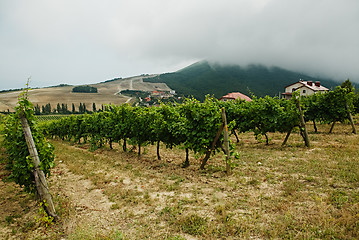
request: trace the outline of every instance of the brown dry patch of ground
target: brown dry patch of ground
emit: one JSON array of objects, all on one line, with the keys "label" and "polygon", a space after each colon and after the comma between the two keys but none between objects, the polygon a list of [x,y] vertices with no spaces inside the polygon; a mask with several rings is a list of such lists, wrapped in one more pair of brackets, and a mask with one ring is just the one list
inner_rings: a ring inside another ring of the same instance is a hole
[{"label": "brown dry patch of ground", "polygon": [[[124,104],[129,98],[125,96],[118,95],[119,91],[128,89],[132,90],[151,91],[157,90],[168,91],[170,90],[166,84],[162,83],[153,83],[143,82],[143,78],[148,76],[139,76],[137,77],[132,77],[104,83],[94,84],[90,84],[90,86],[98,87],[98,93],[73,93],[72,90],[73,86],[53,87],[48,88],[34,89],[29,91],[29,99],[36,107],[37,103],[40,107],[50,103],[53,109],[55,109],[58,103],[68,104],[68,110],[72,111],[72,103],[74,103],[77,111],[80,103],[85,103],[88,110],[92,110],[92,104],[96,103],[97,109],[106,104]],[[22,92],[20,91],[15,92],[1,93],[0,96],[0,111],[7,111],[8,109],[13,112],[18,100],[18,95]],[[155,76],[154,74],[149,76]]]},{"label": "brown dry patch of ground", "polygon": [[[186,154],[183,149],[161,149],[162,161],[157,161],[155,146],[145,146],[143,154],[139,159],[136,152],[123,152],[118,144],[112,151],[108,147],[91,152],[86,144],[81,145],[55,140],[57,166],[53,169],[49,184],[62,220],[48,229],[41,227],[35,222],[31,228],[26,228],[26,214],[32,216],[36,215],[36,207],[32,198],[22,193],[21,189],[10,183],[2,183],[1,196],[10,196],[1,200],[0,224],[4,239],[20,239],[25,236],[39,239],[153,239],[359,239],[359,166],[357,162],[359,158],[359,136],[350,134],[350,126],[337,124],[334,134],[326,134],[330,126],[320,125],[320,133],[315,134],[309,130],[312,147],[306,149],[298,133],[293,133],[286,146],[280,146],[285,134],[270,133],[271,143],[266,145],[257,141],[251,133],[240,134],[240,142],[236,145],[233,160],[233,175],[225,176],[224,157],[220,152],[212,157],[204,171],[198,170],[200,160],[191,153],[190,167],[184,169],[180,167]],[[20,202],[27,198],[31,199],[22,205],[30,210],[25,214]],[[21,216],[12,218],[16,222],[8,223],[5,218],[16,214]],[[9,212],[3,207],[8,205]],[[15,197],[21,195],[21,200]]]}]

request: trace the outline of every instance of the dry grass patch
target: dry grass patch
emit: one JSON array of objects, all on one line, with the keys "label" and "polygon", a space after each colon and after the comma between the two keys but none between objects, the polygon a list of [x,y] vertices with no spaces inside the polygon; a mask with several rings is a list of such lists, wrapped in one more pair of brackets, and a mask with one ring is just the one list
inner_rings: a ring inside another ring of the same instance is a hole
[{"label": "dry grass patch", "polygon": [[[79,145],[55,140],[57,166],[53,173],[51,187],[64,203],[64,226],[74,225],[65,229],[66,236],[70,239],[260,239],[359,239],[359,234],[359,146],[359,136],[350,134],[350,126],[337,123],[334,134],[327,134],[329,126],[319,125],[319,133],[310,132],[312,148],[306,148],[299,134],[294,132],[290,137],[287,146],[281,146],[284,134],[270,133],[271,143],[267,145],[258,142],[251,133],[240,134],[240,143],[236,144],[233,162],[233,174],[227,177],[224,171],[224,156],[220,153],[212,157],[204,171],[198,170],[200,160],[191,154],[191,166],[184,169],[180,167],[185,157],[185,150],[176,148],[171,150],[161,147],[161,161],[156,160],[156,146],[146,146],[140,159],[135,152],[123,152],[120,145],[115,144],[115,149],[111,150],[107,147],[91,152],[88,145]],[[82,207],[92,200],[93,209]],[[71,194],[64,190],[70,189],[68,185],[74,185]]]}]

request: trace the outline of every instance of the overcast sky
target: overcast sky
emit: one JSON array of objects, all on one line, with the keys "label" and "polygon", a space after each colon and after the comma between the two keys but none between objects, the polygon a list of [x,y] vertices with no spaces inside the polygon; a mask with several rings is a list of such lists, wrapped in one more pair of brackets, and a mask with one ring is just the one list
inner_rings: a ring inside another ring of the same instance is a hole
[{"label": "overcast sky", "polygon": [[25,86],[27,78],[31,76],[31,87],[56,85],[61,83],[74,84],[95,83],[117,77],[125,77],[148,73],[159,73],[175,71],[192,63],[204,59],[228,63],[244,65],[251,63],[258,63],[270,66],[277,66],[306,73],[342,80],[349,78],[354,82],[359,82],[359,0],[100,0],[0,0],[0,89],[20,88]]}]

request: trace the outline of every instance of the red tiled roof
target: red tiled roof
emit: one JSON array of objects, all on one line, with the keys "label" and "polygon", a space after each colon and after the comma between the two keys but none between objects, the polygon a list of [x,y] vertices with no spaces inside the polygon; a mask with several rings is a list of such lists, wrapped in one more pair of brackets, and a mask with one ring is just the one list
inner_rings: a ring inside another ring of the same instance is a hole
[{"label": "red tiled roof", "polygon": [[233,99],[231,100],[241,99],[247,101],[252,101],[251,98],[250,98],[247,96],[239,92],[232,92],[234,93],[229,93],[226,95],[220,98],[219,100],[224,99]]}]

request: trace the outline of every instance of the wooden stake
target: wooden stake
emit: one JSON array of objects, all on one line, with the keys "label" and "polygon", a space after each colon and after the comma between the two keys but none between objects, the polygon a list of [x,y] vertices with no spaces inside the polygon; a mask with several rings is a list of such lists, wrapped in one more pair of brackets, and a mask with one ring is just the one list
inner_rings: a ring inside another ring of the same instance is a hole
[{"label": "wooden stake", "polygon": [[157,159],[160,160],[161,160],[160,151],[160,142],[158,139],[157,144]]},{"label": "wooden stake", "polygon": [[348,115],[352,128],[352,133],[356,134],[356,130],[352,116],[348,106],[348,103],[346,103],[346,106],[345,106],[348,113]]},{"label": "wooden stake", "polygon": [[20,115],[21,124],[24,134],[28,148],[34,167],[33,173],[34,175],[36,188],[38,193],[40,197],[41,202],[45,202],[44,208],[48,214],[56,220],[58,217],[56,213],[54,205],[50,194],[45,176],[43,172],[40,168],[40,161],[38,153],[36,148],[28,122],[23,111]]},{"label": "wooden stake", "polygon": [[211,147],[207,152],[205,156],[202,160],[202,162],[200,168],[202,171],[204,168],[204,167],[206,164],[209,158],[217,143],[219,138],[220,137],[222,132],[223,132],[224,127],[224,123],[223,125],[222,123],[218,131],[214,140],[211,145]]},{"label": "wooden stake", "polygon": [[226,109],[222,108],[222,119],[224,126],[223,132],[224,134],[224,148],[226,152],[226,169],[227,175],[230,175],[231,173],[231,163],[229,147],[229,138],[227,122],[226,117],[225,110]]}]

